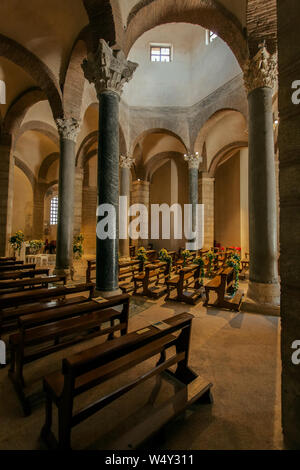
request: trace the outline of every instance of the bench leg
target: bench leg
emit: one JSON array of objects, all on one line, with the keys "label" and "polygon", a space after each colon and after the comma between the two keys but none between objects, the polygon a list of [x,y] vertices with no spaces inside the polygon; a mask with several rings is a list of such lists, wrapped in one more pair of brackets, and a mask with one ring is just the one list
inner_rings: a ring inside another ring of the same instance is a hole
[{"label": "bench leg", "polygon": [[49,436],[51,432],[52,424],[52,401],[48,394],[46,394],[45,413],[45,423],[41,431],[41,439],[46,442],[47,442]]},{"label": "bench leg", "polygon": [[68,415],[64,407],[60,406],[59,409],[59,427],[58,431],[59,439],[59,449],[64,450],[71,450],[71,424],[69,418],[68,420]]}]

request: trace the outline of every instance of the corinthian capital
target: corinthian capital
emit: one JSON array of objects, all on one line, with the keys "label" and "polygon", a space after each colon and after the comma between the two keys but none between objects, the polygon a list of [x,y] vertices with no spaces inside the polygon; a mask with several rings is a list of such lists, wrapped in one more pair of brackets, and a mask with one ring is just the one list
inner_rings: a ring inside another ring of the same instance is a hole
[{"label": "corinthian capital", "polygon": [[277,53],[272,55],[266,50],[265,42],[259,45],[259,50],[255,56],[251,59],[248,59],[245,65],[244,72],[244,80],[246,89],[249,94],[252,91],[257,88],[269,87],[270,88],[275,89],[277,85],[278,76],[277,57]]},{"label": "corinthian capital", "polygon": [[72,140],[72,141],[76,142],[77,137],[80,130],[80,125],[79,121],[74,118],[67,119],[63,118],[65,119],[58,119],[57,118],[56,123],[60,137],[64,139]]},{"label": "corinthian capital", "polygon": [[120,95],[122,93],[124,84],[130,81],[134,72],[138,66],[138,64],[126,60],[124,53],[120,50],[112,50],[104,40],[100,38],[97,52],[88,54],[88,58],[84,60],[82,66],[85,77],[89,82],[94,84],[98,95],[105,91],[112,91]]},{"label": "corinthian capital", "polygon": [[135,162],[134,158],[129,156],[125,156],[121,155],[119,165],[120,163],[120,168],[124,168],[129,169],[132,167]]},{"label": "corinthian capital", "polygon": [[184,159],[188,162],[189,169],[196,169],[198,170],[200,165],[203,161],[202,157],[200,156],[198,152],[194,153],[196,154],[188,154],[184,155]]}]

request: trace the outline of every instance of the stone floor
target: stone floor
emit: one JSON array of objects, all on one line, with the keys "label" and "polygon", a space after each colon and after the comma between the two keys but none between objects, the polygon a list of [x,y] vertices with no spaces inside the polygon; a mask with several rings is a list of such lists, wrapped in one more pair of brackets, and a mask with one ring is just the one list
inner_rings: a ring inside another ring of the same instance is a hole
[{"label": "stone floor", "polygon": [[[280,322],[279,318],[243,313],[235,313],[203,307],[202,302],[193,307],[173,302],[165,303],[162,299],[156,302],[137,297],[135,310],[130,319],[130,331],[143,327],[158,320],[167,318],[177,313],[188,311],[194,315],[190,364],[193,369],[213,383],[214,405],[198,405],[186,413],[185,418],[172,423],[167,426],[164,433],[165,439],[160,441],[158,447],[162,449],[190,450],[203,449],[282,449],[282,441],[280,419],[280,366],[279,346]],[[119,403],[115,403],[75,428],[72,437],[73,448],[94,448],[99,449],[105,447],[105,436],[115,428],[122,429],[137,415],[137,411],[144,412],[155,383],[151,380],[133,391]],[[44,417],[44,408],[42,404],[36,407],[30,417],[24,418],[13,388],[7,376],[7,369],[0,369],[0,449],[38,449],[43,448],[38,438]],[[30,393],[41,389],[41,376],[60,367],[61,359],[71,353],[85,348],[102,340],[96,339],[63,351],[25,367],[25,377]],[[100,393],[104,393],[116,384],[124,384],[138,372],[142,372],[144,365],[101,387]],[[169,392],[168,385],[162,388],[158,402],[165,399]],[[91,397],[91,393],[80,402],[79,406]],[[93,390],[92,395],[99,393],[99,390]]]}]

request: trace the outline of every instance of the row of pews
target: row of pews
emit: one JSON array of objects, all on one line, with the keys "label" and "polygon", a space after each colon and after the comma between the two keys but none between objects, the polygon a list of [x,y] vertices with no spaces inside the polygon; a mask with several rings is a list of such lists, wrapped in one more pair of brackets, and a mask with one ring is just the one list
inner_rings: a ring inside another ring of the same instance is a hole
[{"label": "row of pews", "polygon": [[[172,300],[194,305],[199,301],[205,299],[205,305],[236,311],[240,310],[243,296],[240,292],[234,293],[234,287],[236,283],[237,273],[232,267],[228,267],[227,263],[234,252],[230,248],[223,251],[212,250],[200,250],[196,252],[191,252],[190,256],[183,258],[182,253],[171,252],[167,253],[172,259],[172,268],[165,262],[153,258],[143,264],[136,258],[119,265],[119,286],[123,293],[131,293],[155,299],[165,296],[165,300]],[[95,282],[96,260],[90,260],[87,265],[86,282]],[[239,275],[241,279],[249,268],[249,254],[246,259],[242,260]],[[210,292],[214,292],[217,298],[213,305],[210,301]],[[203,261],[203,267],[196,260],[200,257]]]},{"label": "row of pews", "polygon": [[[138,447],[169,421],[195,402],[212,403],[211,389],[212,384],[195,373],[189,366],[190,341],[193,316],[187,312],[162,321],[159,328],[156,324],[129,333],[130,295],[125,294],[106,300],[94,297],[94,286],[91,282],[77,285],[67,285],[64,276],[49,276],[49,272],[43,273],[42,284],[20,283],[20,279],[28,282],[41,276],[33,266],[29,267],[12,259],[1,258],[0,267],[10,266],[16,269],[1,272],[9,283],[0,290],[0,337],[7,347],[8,375],[13,384],[25,416],[30,415],[41,402],[45,403],[45,421],[39,437],[49,449],[72,449],[72,429],[152,377],[159,379],[163,377],[174,383],[174,393],[172,397],[152,408],[123,433],[119,431],[107,448],[130,450]],[[51,355],[65,349],[61,366],[56,372],[48,374],[49,363],[39,362],[43,385],[38,393],[29,396],[26,381],[26,371],[35,362],[46,357],[51,360]],[[141,364],[144,366],[142,371],[122,387],[113,379]],[[72,353],[67,349],[79,343],[84,343],[81,352]],[[85,393],[84,407],[80,409],[73,401]],[[58,412],[57,430],[53,429],[53,414],[56,408]],[[101,384],[111,383],[109,392],[101,393]],[[153,403],[160,387],[156,387],[150,395]],[[102,337],[92,348],[89,340]]]}]

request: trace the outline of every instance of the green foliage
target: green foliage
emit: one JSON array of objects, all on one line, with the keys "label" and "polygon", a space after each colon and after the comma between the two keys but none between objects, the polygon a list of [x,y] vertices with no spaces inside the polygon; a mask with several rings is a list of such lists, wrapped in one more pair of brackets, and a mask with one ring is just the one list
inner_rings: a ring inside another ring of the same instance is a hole
[{"label": "green foliage", "polygon": [[234,269],[235,273],[235,282],[233,290],[234,290],[233,294],[234,294],[238,291],[239,285],[239,276],[240,270],[241,258],[238,254],[234,253],[232,253],[226,263],[228,267],[232,267]]},{"label": "green foliage", "polygon": [[16,252],[18,250],[20,254],[20,251],[21,249],[25,239],[25,237],[23,232],[19,230],[10,238],[9,242],[10,244]]},{"label": "green foliage", "polygon": [[73,254],[76,259],[81,259],[84,253],[83,246],[84,238],[85,237],[81,234],[74,236],[73,243]]},{"label": "green foliage", "polygon": [[204,274],[205,276],[204,265],[205,265],[204,261],[202,257],[199,257],[195,258],[195,263],[199,265],[200,267],[200,274],[201,284],[203,284]]},{"label": "green foliage", "polygon": [[166,262],[168,265],[168,269],[170,274],[172,267],[172,258],[168,253],[166,249],[161,249],[158,256],[160,261],[162,262]]},{"label": "green foliage", "polygon": [[30,242],[29,240],[29,245],[32,250],[36,252],[40,251],[44,245],[44,241],[42,240],[31,240]]}]

